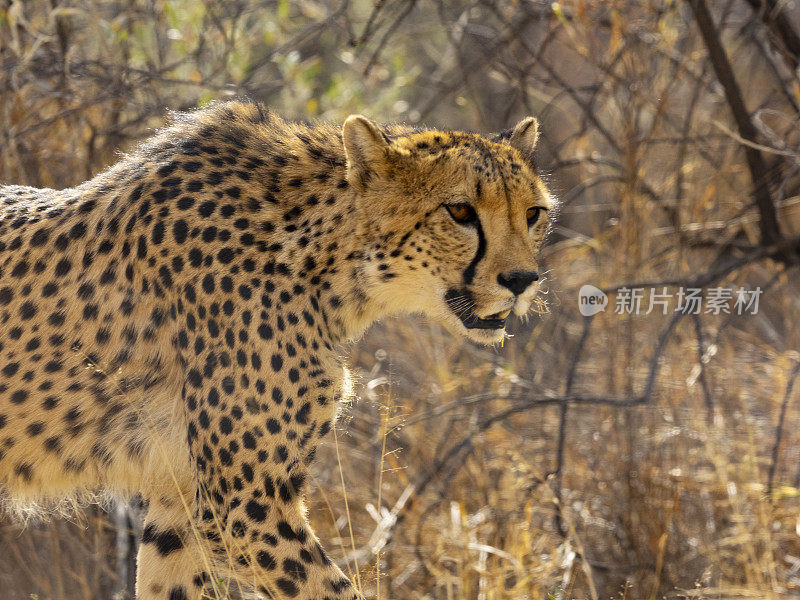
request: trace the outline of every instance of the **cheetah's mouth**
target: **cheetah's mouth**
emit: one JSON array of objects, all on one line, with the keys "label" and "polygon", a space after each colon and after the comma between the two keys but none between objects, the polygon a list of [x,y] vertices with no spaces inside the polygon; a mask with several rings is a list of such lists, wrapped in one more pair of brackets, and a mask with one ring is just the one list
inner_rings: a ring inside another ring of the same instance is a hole
[{"label": "cheetah's mouth", "polygon": [[460,320],[467,329],[485,329],[490,330],[503,329],[512,310],[508,310],[490,315],[484,318],[478,317],[472,310],[473,303],[468,292],[454,289],[450,289],[445,295],[445,301],[448,307]]}]

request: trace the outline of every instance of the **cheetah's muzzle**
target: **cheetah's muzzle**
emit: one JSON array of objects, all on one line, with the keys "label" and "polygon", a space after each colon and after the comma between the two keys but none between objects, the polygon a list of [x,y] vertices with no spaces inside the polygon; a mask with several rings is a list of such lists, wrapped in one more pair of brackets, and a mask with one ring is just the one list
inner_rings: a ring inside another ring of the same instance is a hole
[{"label": "cheetah's muzzle", "polygon": [[449,289],[445,296],[445,301],[450,309],[461,321],[467,329],[482,329],[491,330],[502,329],[505,327],[510,311],[505,311],[491,315],[486,318],[481,318],[476,315],[473,310],[474,303],[471,299],[469,292],[463,290]]}]

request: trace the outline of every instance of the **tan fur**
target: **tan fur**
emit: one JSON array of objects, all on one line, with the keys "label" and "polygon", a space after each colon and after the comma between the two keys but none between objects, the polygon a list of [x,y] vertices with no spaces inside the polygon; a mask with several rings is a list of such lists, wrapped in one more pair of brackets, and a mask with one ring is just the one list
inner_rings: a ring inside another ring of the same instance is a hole
[{"label": "tan fur", "polygon": [[[195,600],[222,575],[227,584],[308,600],[357,598],[351,584],[323,553],[307,523],[302,498],[316,442],[332,428],[344,380],[337,344],[360,335],[375,319],[405,311],[424,312],[474,341],[493,344],[504,338],[503,326],[479,329],[475,324],[509,309],[524,315],[538,289],[535,283],[513,293],[503,276],[537,271],[536,255],[547,226],[547,213],[529,228],[525,215],[530,207],[552,208],[552,200],[529,160],[539,131],[532,119],[493,142],[474,134],[379,127],[362,117],[349,117],[343,129],[290,123],[254,104],[226,103],[175,118],[175,123],[109,170],[75,189],[56,191],[15,186],[0,188],[0,496],[21,515],[36,507],[95,498],[98,493],[139,494],[150,503],[139,561],[137,597],[149,600]],[[469,203],[480,222],[458,224],[444,204]]]}]

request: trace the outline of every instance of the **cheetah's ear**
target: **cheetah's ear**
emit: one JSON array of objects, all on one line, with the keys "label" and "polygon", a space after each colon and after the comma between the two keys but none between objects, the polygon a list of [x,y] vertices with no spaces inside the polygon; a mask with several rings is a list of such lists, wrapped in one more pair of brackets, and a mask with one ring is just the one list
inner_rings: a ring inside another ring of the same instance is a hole
[{"label": "cheetah's ear", "polygon": [[386,151],[389,146],[388,141],[375,124],[363,116],[359,115],[351,115],[344,122],[342,134],[347,164],[347,176],[351,184],[358,186],[365,187],[373,174],[386,161]]},{"label": "cheetah's ear", "polygon": [[513,130],[509,139],[509,144],[521,152],[524,156],[528,157],[532,156],[539,136],[539,127],[537,119],[533,117],[527,117],[519,122]]}]

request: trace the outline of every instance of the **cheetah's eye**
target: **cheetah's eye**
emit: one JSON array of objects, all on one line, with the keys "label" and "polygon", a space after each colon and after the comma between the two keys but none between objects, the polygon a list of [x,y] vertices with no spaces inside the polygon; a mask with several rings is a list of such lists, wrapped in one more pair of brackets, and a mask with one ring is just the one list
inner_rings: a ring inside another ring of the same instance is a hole
[{"label": "cheetah's eye", "polygon": [[526,218],[528,227],[530,227],[537,223],[544,209],[540,207],[530,207],[526,212]]},{"label": "cheetah's eye", "polygon": [[473,207],[466,203],[458,203],[454,204],[447,204],[445,206],[451,217],[459,224],[471,224],[477,222],[477,215]]}]

